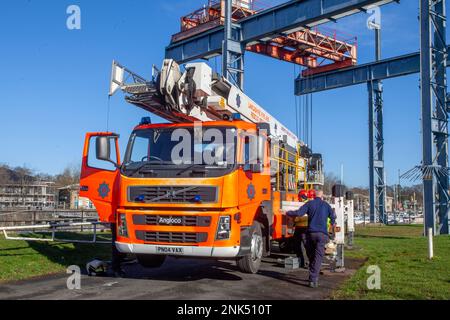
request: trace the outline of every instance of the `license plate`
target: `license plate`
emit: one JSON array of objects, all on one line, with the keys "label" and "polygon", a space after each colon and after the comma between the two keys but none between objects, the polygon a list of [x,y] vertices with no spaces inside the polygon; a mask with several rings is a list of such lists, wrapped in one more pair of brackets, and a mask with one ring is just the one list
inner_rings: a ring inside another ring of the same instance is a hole
[{"label": "license plate", "polygon": [[159,246],[156,248],[157,254],[184,254],[184,248],[182,247],[171,247]]}]

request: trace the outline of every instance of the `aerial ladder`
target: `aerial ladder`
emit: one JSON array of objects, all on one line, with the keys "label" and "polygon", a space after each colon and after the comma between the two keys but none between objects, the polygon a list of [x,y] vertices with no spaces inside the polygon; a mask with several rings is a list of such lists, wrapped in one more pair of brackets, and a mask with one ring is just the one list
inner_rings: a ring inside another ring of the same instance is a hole
[{"label": "aerial ladder", "polygon": [[[174,60],[166,59],[160,71],[154,66],[151,80],[147,80],[113,60],[110,91],[109,96],[114,95],[119,89],[127,94],[124,100],[173,123],[217,121],[224,120],[229,120],[237,116],[242,120],[257,124],[264,123],[268,125],[268,134],[279,152],[277,156],[289,161],[297,161],[298,172],[295,181],[285,182],[296,185],[295,190],[300,188],[309,189],[323,184],[322,158],[320,154],[312,154],[308,147],[291,131],[238,88],[225,78],[217,74],[205,63],[189,63],[184,66],[184,73]],[[299,155],[297,160],[288,155]],[[281,183],[282,187],[287,187]]]},{"label": "aerial ladder", "polygon": [[[113,241],[120,252],[134,254],[143,267],[159,267],[167,256],[195,256],[236,260],[238,266],[243,272],[254,273],[258,271],[263,255],[269,254],[274,242],[281,248],[293,235],[293,224],[285,215],[286,210],[298,208],[303,204],[298,199],[298,190],[312,188],[323,182],[323,178],[312,182],[307,174],[311,153],[295,134],[228,80],[214,72],[206,63],[190,63],[181,68],[174,60],[166,59],[159,71],[155,66],[150,81],[114,61],[112,66],[110,97],[119,91],[124,92],[126,101],[164,119],[168,122],[153,124],[150,117],[146,117],[135,127],[129,140],[124,159],[120,160],[117,134],[109,132],[96,132],[86,134],[80,182],[80,196],[89,198],[95,205],[101,222],[116,225]],[[195,154],[214,149],[216,155],[224,152],[219,143],[196,141],[196,127],[200,124],[203,130],[228,130],[234,134],[234,140],[226,146],[226,151],[235,150],[233,160],[223,159],[213,164],[195,162],[192,158],[175,163],[172,152],[177,146],[178,140],[173,138],[175,130],[182,129],[194,138],[194,145],[189,145]],[[108,169],[96,168],[91,160],[99,160],[114,166]],[[321,163],[316,157],[312,163],[319,176],[323,176]]]},{"label": "aerial ladder", "polygon": [[[205,63],[192,63],[186,64],[184,73],[174,60],[165,59],[160,72],[155,67],[151,82],[146,80],[114,61],[113,63],[110,95],[114,94],[119,88],[128,95],[126,101],[144,109],[164,119],[174,123],[184,122],[229,120],[237,114],[245,121],[256,123],[266,123],[270,125],[271,136],[277,140],[284,140],[291,147],[296,149],[298,145],[304,146],[297,136],[245,94],[241,90],[226,79],[213,72],[211,68]],[[133,79],[128,84],[126,79]]]}]

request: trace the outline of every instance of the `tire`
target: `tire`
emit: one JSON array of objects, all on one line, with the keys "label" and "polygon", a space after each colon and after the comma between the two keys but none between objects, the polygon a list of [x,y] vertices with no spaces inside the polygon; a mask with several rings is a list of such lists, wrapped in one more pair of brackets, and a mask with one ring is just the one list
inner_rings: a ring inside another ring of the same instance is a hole
[{"label": "tire", "polygon": [[165,261],[166,257],[167,256],[161,255],[143,255],[139,254],[141,255],[136,255],[138,261],[141,266],[147,268],[158,268],[162,266]]},{"label": "tire", "polygon": [[258,221],[254,221],[251,230],[251,238],[252,236],[251,245],[251,253],[237,259],[237,265],[241,272],[253,274],[257,273],[260,267],[262,258],[264,250],[264,239],[262,235],[262,230],[261,225]]}]

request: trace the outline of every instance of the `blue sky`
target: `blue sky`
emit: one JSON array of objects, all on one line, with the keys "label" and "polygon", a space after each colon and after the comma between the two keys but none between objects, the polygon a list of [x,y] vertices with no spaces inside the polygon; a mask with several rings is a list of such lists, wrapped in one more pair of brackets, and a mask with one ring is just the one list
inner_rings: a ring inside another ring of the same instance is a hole
[{"label": "blue sky", "polygon": [[[150,77],[152,64],[160,65],[171,34],[179,31],[179,17],[201,6],[205,0],[135,0],[131,1],[107,0],[17,0],[1,2],[0,7],[0,68],[2,72],[0,110],[0,163],[29,166],[38,172],[59,173],[69,164],[80,163],[84,136],[88,131],[102,131],[106,129],[107,101],[111,62],[115,59],[145,77]],[[340,164],[344,164],[345,182],[354,186],[368,185],[368,121],[367,90],[365,85],[314,94],[313,144],[315,151],[323,153],[326,171],[340,173]],[[398,169],[403,172],[419,164],[421,157],[419,76],[413,76],[385,81],[385,152],[388,183],[395,183]],[[289,127],[295,131],[293,65],[248,53],[246,59],[246,93]],[[383,37],[383,58],[419,51],[418,1],[409,1],[382,7]],[[122,94],[112,97],[109,124],[110,129],[120,134],[122,151],[133,127],[146,113],[124,101]],[[373,60],[373,32],[366,28],[367,14],[358,14],[328,26],[358,36],[360,64]],[[66,8],[72,4],[80,5],[82,12],[82,30],[71,30],[66,29]]]}]

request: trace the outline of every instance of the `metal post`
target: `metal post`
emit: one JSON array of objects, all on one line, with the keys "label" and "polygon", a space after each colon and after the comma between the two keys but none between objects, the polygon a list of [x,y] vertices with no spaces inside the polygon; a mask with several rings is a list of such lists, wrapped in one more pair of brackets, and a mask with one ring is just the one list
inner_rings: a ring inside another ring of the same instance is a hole
[{"label": "metal post", "polygon": [[[33,211],[32,216],[32,225],[36,225],[36,213],[37,215],[36,211]],[[32,232],[35,232],[35,229],[33,229]]]},{"label": "metal post", "polygon": [[369,104],[369,202],[370,210],[369,208],[370,219],[370,223],[376,223],[377,219],[376,211],[375,206],[375,185],[374,170],[375,172],[374,163],[374,123],[373,92],[372,87],[374,82],[368,82]]},{"label": "metal post", "polygon": [[[84,210],[82,210],[81,213],[81,221],[83,224],[84,220]],[[81,226],[81,232],[83,232],[84,231],[83,226],[82,224]]]},{"label": "metal post", "polygon": [[434,255],[433,238],[433,230],[432,228],[428,228],[428,233],[427,231],[428,239],[428,257],[430,260],[433,259]]},{"label": "metal post", "polygon": [[222,72],[225,78],[237,86],[242,90],[244,89],[244,49],[239,40],[241,39],[241,32],[239,26],[233,26],[232,15],[233,10],[232,5],[232,0],[223,0],[225,7],[225,16],[224,37],[222,57]]},{"label": "metal post", "polygon": [[[373,81],[368,82],[369,100],[369,180],[370,222],[373,223],[377,222],[386,223],[385,212],[385,185],[384,162],[384,144],[383,121],[383,87],[381,81]],[[373,24],[375,32],[375,51],[376,61],[381,61],[381,26]]]},{"label": "metal post", "polygon": [[352,247],[354,242],[354,233],[355,229],[354,218],[354,200],[348,200],[347,203],[347,223],[348,237],[348,241],[347,243],[349,247]]},{"label": "metal post", "polygon": [[363,210],[363,225],[365,228],[366,224],[366,212],[367,211]]},{"label": "metal post", "polygon": [[[435,27],[434,40],[435,65],[436,69],[435,80],[436,104],[435,108],[437,121],[440,123],[439,128],[435,133],[435,137],[437,153],[437,162],[439,167],[447,168],[449,159],[448,148],[448,122],[449,118],[446,100],[447,96],[447,80],[446,76],[447,60],[446,27],[446,9],[445,0],[434,1],[434,14],[431,16]],[[449,223],[448,216],[450,196],[449,195],[449,178],[445,175],[441,175],[437,177],[437,194],[439,207],[438,212],[439,221],[438,222],[438,234],[449,234]]]},{"label": "metal post", "polygon": [[336,226],[340,227],[340,231],[335,233],[335,239],[337,247],[336,268],[341,270],[345,267],[344,258],[345,234],[346,230],[345,228],[344,205],[344,197],[334,197],[334,208],[336,216]]},{"label": "metal post", "polygon": [[[446,43],[446,16],[444,0],[421,0],[420,13],[421,59],[421,94],[422,116],[422,138],[423,158],[422,165],[430,173],[423,176],[423,187],[424,193],[423,202],[425,222],[425,235],[431,227],[433,234],[449,234],[448,220],[449,198],[448,190],[449,186],[449,180],[447,175],[439,173],[448,169],[448,111],[446,101],[447,90],[446,73],[447,48]],[[439,216],[439,229],[436,228],[436,216]]]},{"label": "metal post", "polygon": [[231,17],[232,13],[232,0],[224,0],[225,8],[225,15],[224,36],[224,40],[222,58],[222,71],[223,75],[225,78],[230,79],[229,71],[228,71],[230,60],[229,43],[230,38],[231,40],[232,34],[232,21]]}]

